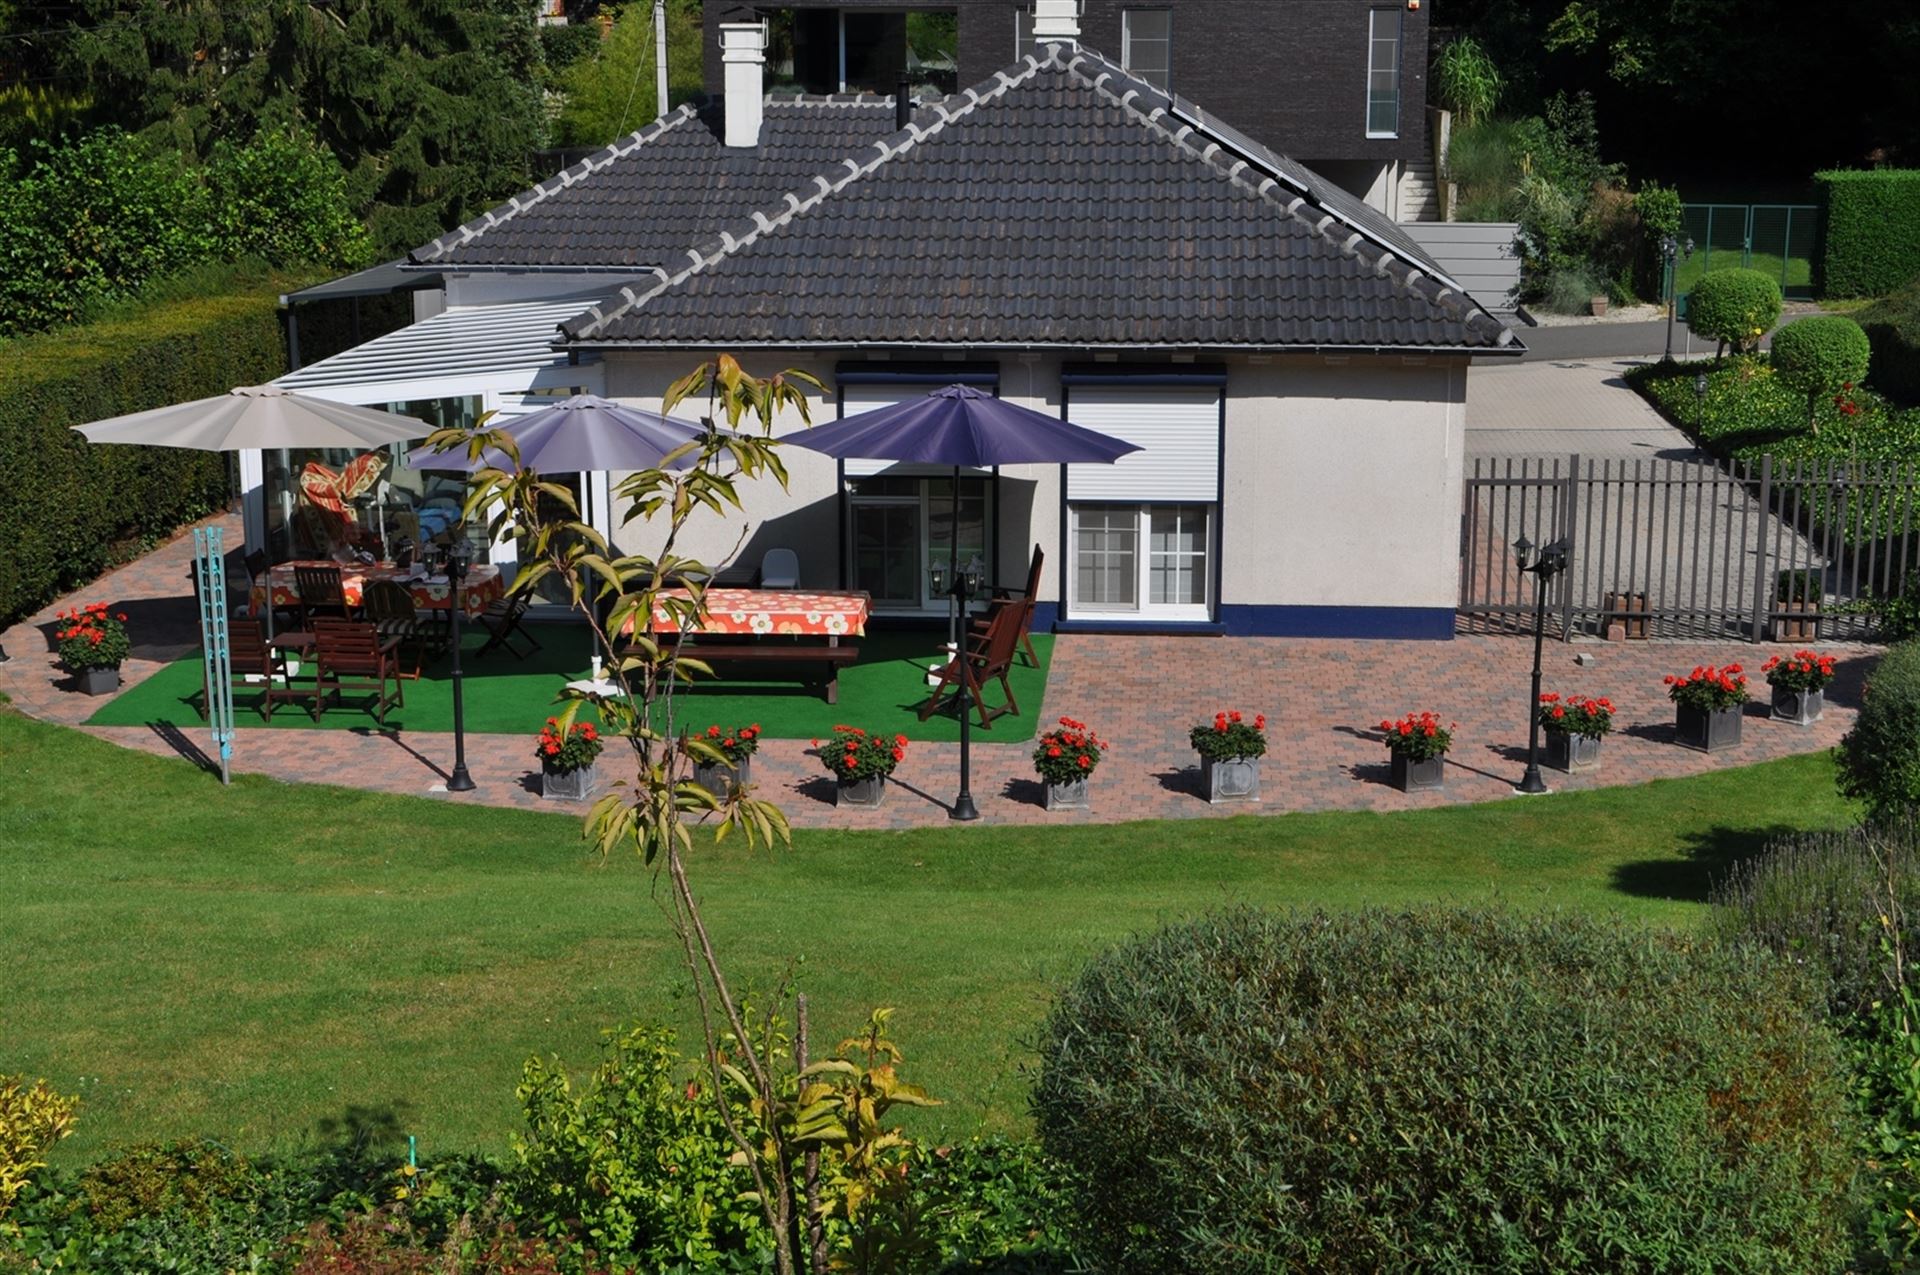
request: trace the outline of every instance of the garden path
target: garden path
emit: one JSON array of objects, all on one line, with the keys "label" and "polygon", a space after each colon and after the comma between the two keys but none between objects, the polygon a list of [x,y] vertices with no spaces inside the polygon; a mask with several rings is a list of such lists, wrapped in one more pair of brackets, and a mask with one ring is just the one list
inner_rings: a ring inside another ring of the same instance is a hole
[{"label": "garden path", "polygon": [[[1450,643],[1074,635],[1058,639],[1042,720],[1066,714],[1088,721],[1115,746],[1095,778],[1093,811],[1052,816],[1041,810],[1027,745],[995,745],[990,732],[976,732],[973,789],[985,820],[998,823],[1155,819],[1246,813],[1247,807],[1211,807],[1199,798],[1186,729],[1224,707],[1267,714],[1272,742],[1257,813],[1341,809],[1390,810],[1509,798],[1525,762],[1530,643],[1510,637],[1464,637]],[[1609,695],[1622,710],[1598,776],[1573,778],[1548,771],[1552,787],[1574,789],[1681,776],[1832,747],[1851,723],[1874,647],[1827,645],[1842,661],[1825,720],[1809,729],[1770,722],[1758,706],[1748,715],[1742,745],[1712,758],[1675,746],[1661,675],[1703,662],[1742,661],[1755,671],[1772,648],[1737,643],[1549,643],[1547,688]],[[478,790],[453,798],[443,793],[452,740],[444,734],[382,734],[369,719],[366,731],[239,731],[234,758],[235,772],[496,805],[540,808],[530,734],[470,736],[467,756]],[[840,811],[808,741],[772,740],[755,760],[755,779],[798,826],[905,827],[942,824],[955,787],[958,745],[915,744],[880,811]],[[106,577],[80,595],[135,613],[136,629],[162,641],[141,645],[124,671],[129,683],[154,673],[192,630],[192,606],[185,574],[191,542],[183,537]],[[77,727],[98,704],[73,690],[51,654],[52,607],[0,636],[13,660],[0,667],[0,686],[21,712]],[[1444,792],[1407,796],[1391,788],[1376,725],[1382,718],[1428,707],[1459,723]],[[85,728],[129,748],[204,760],[205,736],[159,728]],[[1576,668],[1578,653],[1597,662]]]}]

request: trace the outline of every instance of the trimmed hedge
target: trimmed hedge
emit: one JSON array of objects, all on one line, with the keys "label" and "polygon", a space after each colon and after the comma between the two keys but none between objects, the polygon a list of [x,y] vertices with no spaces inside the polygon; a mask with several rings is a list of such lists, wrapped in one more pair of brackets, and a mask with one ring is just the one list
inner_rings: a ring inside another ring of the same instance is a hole
[{"label": "trimmed hedge", "polygon": [[1771,349],[1771,363],[1787,388],[1805,395],[1809,427],[1817,427],[1816,411],[1819,401],[1848,391],[1866,379],[1872,350],[1862,329],[1853,319],[1836,315],[1814,315],[1791,322],[1776,332]]},{"label": "trimmed hedge", "polygon": [[1821,295],[1833,298],[1887,295],[1920,273],[1920,169],[1876,169],[1872,170],[1831,170],[1815,174],[1824,210],[1820,276]]},{"label": "trimmed hedge", "polygon": [[1873,818],[1884,820],[1911,819],[1920,807],[1920,643],[1905,641],[1892,646],[1870,674],[1853,728],[1843,738],[1836,754],[1839,790],[1846,796],[1863,800]]},{"label": "trimmed hedge", "polygon": [[234,386],[268,381],[285,370],[277,297],[294,283],[273,278],[120,318],[0,344],[0,553],[0,628],[30,615],[60,594],[85,584],[122,557],[126,543],[166,535],[184,523],[218,510],[229,500],[229,458],[223,454],[147,447],[90,445],[70,426],[220,393]]},{"label": "trimmed hedge", "polygon": [[1739,267],[1714,270],[1702,277],[1690,292],[1688,303],[1688,325],[1696,335],[1722,342],[1737,352],[1757,349],[1762,336],[1778,321],[1784,303],[1778,281],[1765,272]]},{"label": "trimmed hedge", "polygon": [[1083,1176],[1077,1188],[1096,1268],[1113,1272],[1644,1271],[1832,1272],[1846,1263],[1854,1217],[1853,1135],[1841,1052],[1807,981],[1763,951],[1721,948],[1570,914],[1536,916],[1454,909],[1285,916],[1243,908],[1173,926],[1104,953],[1060,996],[1043,1029],[1033,1107],[1043,1146]]},{"label": "trimmed hedge", "polygon": [[1867,335],[1872,353],[1869,381],[1882,393],[1905,404],[1920,404],[1920,278],[1915,278],[1879,301],[1858,311],[1855,318]]}]

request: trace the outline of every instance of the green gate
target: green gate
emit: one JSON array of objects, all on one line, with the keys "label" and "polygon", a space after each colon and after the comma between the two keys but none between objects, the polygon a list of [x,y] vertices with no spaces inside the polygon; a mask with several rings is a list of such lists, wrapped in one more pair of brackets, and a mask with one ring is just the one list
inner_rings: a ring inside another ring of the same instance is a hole
[{"label": "green gate", "polygon": [[1694,255],[1680,263],[1669,290],[1679,296],[1679,313],[1684,317],[1687,294],[1702,275],[1713,269],[1739,266],[1762,270],[1778,280],[1787,299],[1811,299],[1813,295],[1813,268],[1819,213],[1818,204],[1684,204],[1683,209],[1683,235],[1694,241]]}]

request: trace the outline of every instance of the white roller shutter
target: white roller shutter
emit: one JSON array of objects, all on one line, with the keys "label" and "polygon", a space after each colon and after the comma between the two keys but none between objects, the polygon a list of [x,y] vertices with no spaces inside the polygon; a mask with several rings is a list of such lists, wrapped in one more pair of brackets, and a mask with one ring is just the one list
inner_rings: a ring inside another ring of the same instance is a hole
[{"label": "white roller shutter", "polygon": [[1069,465],[1068,499],[1098,501],[1214,503],[1218,498],[1221,387],[1153,387],[1073,386],[1070,391],[1067,415],[1072,423],[1134,443],[1142,448],[1111,465]]}]

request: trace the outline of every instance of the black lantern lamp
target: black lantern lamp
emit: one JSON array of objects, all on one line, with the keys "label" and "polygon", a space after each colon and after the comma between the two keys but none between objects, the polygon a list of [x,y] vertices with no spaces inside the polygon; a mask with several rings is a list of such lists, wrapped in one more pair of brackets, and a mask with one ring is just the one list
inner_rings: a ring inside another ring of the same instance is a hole
[{"label": "black lantern lamp", "polygon": [[[975,706],[970,669],[962,662],[961,669],[960,772],[959,791],[949,816],[955,821],[973,821],[981,817],[970,791],[970,725]],[[957,605],[958,623],[955,630],[954,659],[964,661],[968,658],[966,637],[968,610],[972,598],[980,591],[985,568],[979,556],[973,556],[953,573],[951,591]]]},{"label": "black lantern lamp", "polygon": [[444,555],[444,568],[448,577],[450,590],[450,611],[451,677],[455,760],[445,788],[450,792],[472,791],[476,786],[468,771],[464,757],[463,676],[461,662],[461,622],[463,615],[463,583],[472,559],[472,546],[463,529],[456,526],[452,542]]},{"label": "black lantern lamp", "polygon": [[1695,249],[1695,242],[1689,237],[1683,239],[1673,234],[1665,234],[1660,239],[1659,246],[1666,269],[1666,282],[1668,293],[1666,300],[1666,338],[1663,362],[1671,363],[1673,359],[1673,327],[1677,306],[1677,265],[1692,255]]},{"label": "black lantern lamp", "polygon": [[1550,792],[1539,770],[1539,707],[1542,688],[1542,658],[1545,608],[1548,583],[1567,568],[1570,546],[1564,537],[1537,549],[1524,534],[1513,545],[1516,564],[1522,572],[1533,574],[1536,580],[1536,601],[1534,621],[1534,655],[1532,671],[1532,693],[1528,704],[1529,726],[1528,764],[1524,776],[1515,791],[1529,796]]}]

